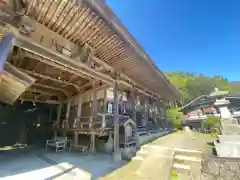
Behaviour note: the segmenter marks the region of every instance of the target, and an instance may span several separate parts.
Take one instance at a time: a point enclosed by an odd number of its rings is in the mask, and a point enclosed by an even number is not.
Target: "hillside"
[[[230,85],[232,91],[232,95],[236,96],[240,96],[240,82],[231,82]]]
[[[215,76],[211,77],[199,74],[188,73],[182,72],[166,72],[165,74],[172,84],[178,89],[182,96],[184,103],[190,102],[192,100],[200,96],[200,95],[207,94],[211,93],[214,87],[218,87],[221,90],[229,91],[232,95],[239,95],[240,97],[240,83],[238,82],[232,83],[227,80],[227,79],[220,76]]]

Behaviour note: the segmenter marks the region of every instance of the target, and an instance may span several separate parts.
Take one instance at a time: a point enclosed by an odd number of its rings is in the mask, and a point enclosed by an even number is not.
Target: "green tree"
[[[183,114],[176,109],[168,109],[167,112],[168,119],[169,119],[171,123],[173,128],[180,128],[181,126],[182,121],[183,117]]]
[[[202,95],[206,95],[211,93],[213,89],[213,87],[217,87],[221,90],[232,92],[231,84],[228,81],[228,80],[220,76],[209,77],[207,76],[190,73],[178,72],[167,72],[166,75],[169,80],[176,88],[181,94],[185,104],[186,103],[187,103]]]
[[[234,96],[240,96],[240,82],[233,82],[230,84],[231,90],[232,88],[231,94]]]
[[[220,121],[220,117],[216,116],[208,116],[203,122],[203,127],[208,128],[212,128],[219,125]]]

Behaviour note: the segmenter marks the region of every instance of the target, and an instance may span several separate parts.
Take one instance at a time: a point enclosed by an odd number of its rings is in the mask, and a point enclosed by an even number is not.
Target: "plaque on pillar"
[[[108,113],[112,113],[113,111],[113,107],[112,103],[108,103],[107,106],[107,111]]]

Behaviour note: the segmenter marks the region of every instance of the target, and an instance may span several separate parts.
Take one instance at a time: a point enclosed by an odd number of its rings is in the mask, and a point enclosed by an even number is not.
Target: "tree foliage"
[[[203,122],[203,126],[206,127],[213,127],[219,124],[220,118],[221,117],[215,116],[208,116]]]
[[[176,109],[168,109],[167,114],[168,118],[170,121],[173,128],[180,128],[181,124],[181,123],[183,116],[182,112],[180,112]]]
[[[200,96],[200,95],[209,94],[213,91],[213,87],[217,87],[221,90],[232,92],[232,89],[228,80],[224,78],[219,76],[209,77],[204,75],[198,74],[179,72],[167,72],[166,75],[167,77],[174,86],[178,89],[181,94],[185,104],[196,98]]]
[[[240,82],[232,82],[230,85],[230,86],[232,90],[232,95],[236,96],[240,96]]]

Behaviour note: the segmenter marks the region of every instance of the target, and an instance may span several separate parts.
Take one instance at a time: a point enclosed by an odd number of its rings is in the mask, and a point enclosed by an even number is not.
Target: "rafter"
[[[17,68],[20,70],[23,72],[24,72],[30,75],[38,77],[44,79],[50,80],[58,83],[72,86],[76,88],[77,90],[78,92],[80,88],[78,85],[77,85],[73,83],[66,81],[64,81],[60,79],[53,78],[49,76],[42,74],[32,71],[23,69],[21,68]]]
[[[71,95],[66,91],[61,88],[56,87],[48,85],[46,85],[38,83],[34,83],[33,86],[42,87],[43,88],[50,89],[62,92],[63,93],[68,97]]]
[[[58,97],[59,100],[62,100],[62,98],[61,98],[59,93],[55,93],[49,92],[42,90],[41,90],[37,88],[30,88],[26,91],[28,92],[35,93],[41,93],[39,94],[50,96],[54,96]]]
[[[9,30],[16,36],[15,45],[28,51],[34,53],[33,56],[37,57],[38,56],[37,60],[39,60],[47,64],[69,72],[73,73],[82,77],[84,75],[96,79],[101,80],[106,83],[110,85],[112,85],[113,84],[115,80],[111,77],[111,74],[107,74],[105,73],[99,72],[89,67],[85,64],[75,60],[51,49],[51,46],[47,47],[37,41],[36,40],[36,36],[33,40],[32,36],[25,36],[20,34],[18,30],[14,27],[10,25],[7,25],[8,30]],[[139,84],[130,80],[130,83],[129,81],[124,83],[129,85],[127,86],[131,86],[135,85],[140,91],[146,91]],[[37,31],[39,32],[34,32],[34,35],[39,36],[39,34],[37,33],[43,34],[38,31],[44,30],[42,31],[47,31],[47,29],[38,24],[39,28],[35,28],[39,30]],[[96,58],[95,61],[98,60],[98,63],[102,63],[101,64],[104,68],[108,67],[109,69],[108,71],[111,71],[112,67],[110,68],[110,66],[103,62],[103,61]],[[57,37],[59,41],[61,39],[65,39],[52,32],[49,34],[46,33],[47,36],[51,35],[53,36],[48,38],[50,38]],[[161,98],[155,93],[150,92],[150,95],[148,92],[144,93],[149,95],[147,96],[152,96],[153,93],[156,97]],[[124,80],[128,79],[132,79],[121,73],[121,77],[124,77]],[[69,42],[73,48],[74,49],[76,49],[76,45],[72,43]]]
[[[37,60],[43,63],[58,69],[69,72],[70,73],[74,74],[82,78],[83,78],[91,80],[91,78],[89,76],[85,75],[80,72],[78,72],[68,68],[68,66],[65,66],[57,64],[53,62],[49,61],[43,57],[40,56],[29,52],[26,52],[26,56],[33,59]]]
[[[37,102],[41,103],[54,104],[61,104],[61,102],[60,101],[52,100],[46,100],[46,101],[35,99],[35,100],[22,97],[20,97],[19,100],[26,101]]]

